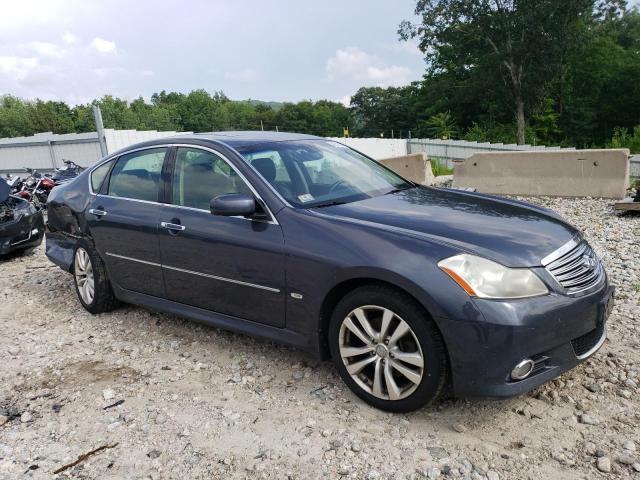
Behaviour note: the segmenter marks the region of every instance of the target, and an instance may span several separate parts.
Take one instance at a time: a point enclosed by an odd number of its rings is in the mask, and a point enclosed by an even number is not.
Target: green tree
[[[625,128],[617,128],[614,130],[614,134],[611,140],[607,144],[607,148],[627,148],[634,154],[640,153],[640,124],[634,128],[632,132]]]
[[[450,112],[442,112],[432,116],[426,121],[424,123],[424,129],[432,138],[450,139],[455,136],[458,130]]]
[[[472,70],[477,69],[485,71],[493,81],[493,88],[509,99],[516,120],[518,144],[525,144],[526,112],[536,107],[544,95],[547,79],[557,76],[569,46],[577,40],[581,17],[590,15],[594,7],[593,0],[418,0],[415,11],[422,19],[418,25],[405,21],[400,25],[399,32],[402,39],[419,37],[421,50],[426,54],[429,73],[433,74],[455,70]]]
[[[359,136],[373,136],[377,137],[381,135],[388,137],[397,136],[407,135],[410,130],[415,130],[417,119],[416,113],[418,85],[411,85],[404,87],[391,87],[387,88],[375,87],[362,87],[351,97],[350,108],[353,119],[353,134]]]
[[[32,119],[29,114],[29,105],[24,101],[14,96],[6,95],[0,97],[0,137],[12,137],[30,135],[36,132],[32,124]]]

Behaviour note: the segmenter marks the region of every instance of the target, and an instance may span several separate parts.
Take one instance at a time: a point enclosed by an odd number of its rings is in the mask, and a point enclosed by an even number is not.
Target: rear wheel
[[[112,310],[119,304],[113,293],[106,271],[104,264],[93,247],[84,241],[75,251],[73,267],[73,271],[76,290],[79,300],[85,309],[94,314],[107,312]]]
[[[442,391],[447,379],[447,360],[444,346],[439,332],[423,308],[412,298],[403,292],[384,286],[366,286],[353,291],[340,301],[333,312],[329,334],[329,343],[334,362],[342,378],[355,394],[374,407],[395,412],[404,412],[417,409],[435,400]]]

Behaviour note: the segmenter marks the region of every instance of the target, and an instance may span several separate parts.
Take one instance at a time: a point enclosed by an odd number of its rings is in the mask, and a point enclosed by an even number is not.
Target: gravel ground
[[[389,414],[370,408],[349,392],[328,362],[320,362],[292,349],[129,306],[96,317],[86,313],[76,299],[71,277],[47,262],[42,246],[33,253],[0,261],[0,478],[299,478],[369,478],[562,479],[640,478],[639,317],[640,277],[640,216],[615,216],[607,200],[533,199],[552,208],[582,230],[602,258],[617,289],[617,303],[610,321],[609,338],[599,353],[571,372],[527,395],[507,400],[453,400],[407,415]],[[111,446],[57,475],[52,472],[103,445]]]

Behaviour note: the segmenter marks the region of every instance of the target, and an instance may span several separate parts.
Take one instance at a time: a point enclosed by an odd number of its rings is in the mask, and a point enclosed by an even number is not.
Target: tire
[[[110,283],[104,263],[92,245],[86,241],[81,241],[74,252],[74,259],[72,272],[74,276],[74,282],[77,295],[80,302],[85,309],[93,314],[97,314],[111,311],[117,307],[119,303],[115,297]],[[93,286],[91,295],[87,294],[92,290],[87,288],[91,282]]]
[[[357,396],[374,407],[391,412],[410,412],[432,403],[442,394],[448,378],[448,364],[446,350],[440,333],[426,311],[411,297],[402,291],[382,285],[371,285],[358,288],[345,296],[336,306],[332,314],[329,329],[329,345],[333,361],[342,379]],[[381,336],[386,324],[386,335]],[[367,322],[362,322],[362,315]]]

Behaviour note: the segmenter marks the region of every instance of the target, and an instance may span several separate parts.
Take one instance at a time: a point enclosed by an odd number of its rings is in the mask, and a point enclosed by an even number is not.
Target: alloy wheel
[[[74,272],[78,291],[85,304],[89,305],[93,302],[95,291],[95,284],[93,270],[90,258],[86,250],[82,248],[78,248],[76,251],[74,265]]]
[[[339,334],[339,349],[342,360],[351,378],[366,392],[378,398],[388,400],[400,400],[412,394],[420,384],[424,373],[424,356],[419,342],[410,325],[392,311],[383,307],[372,305],[366,305],[354,309],[343,319]]]

